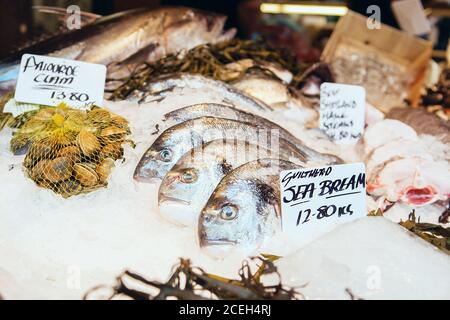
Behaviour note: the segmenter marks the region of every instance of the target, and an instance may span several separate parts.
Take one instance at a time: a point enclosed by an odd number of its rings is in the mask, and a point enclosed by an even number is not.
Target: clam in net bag
[[[98,107],[94,107],[90,110],[84,111],[69,108],[66,104],[61,104],[55,108],[51,107],[41,109],[22,126],[19,131],[15,133],[10,143],[11,150],[16,154],[26,153],[23,165],[28,176],[40,187],[48,188],[65,197],[88,192],[107,185],[108,178],[116,160],[123,158],[123,144],[128,141],[126,137],[130,132],[127,119]]]

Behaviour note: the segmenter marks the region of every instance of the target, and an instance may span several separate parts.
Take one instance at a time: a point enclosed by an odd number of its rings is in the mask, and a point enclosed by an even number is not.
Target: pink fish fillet
[[[370,194],[383,197],[390,202],[402,201],[409,204],[420,206],[430,204],[440,200],[447,200],[450,194],[450,165],[445,161],[433,161],[417,158],[410,158],[392,161],[386,164],[382,170],[377,174],[375,178],[368,182],[367,186],[367,190]]]

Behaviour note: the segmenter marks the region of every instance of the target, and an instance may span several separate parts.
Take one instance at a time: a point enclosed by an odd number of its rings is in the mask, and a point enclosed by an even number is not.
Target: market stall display
[[[0,252],[9,258],[0,262],[0,279],[11,277],[5,292],[0,288],[5,297],[27,297],[27,292],[16,288],[32,288],[36,297],[93,297],[99,284],[111,282],[125,267],[135,271],[123,272],[107,298],[122,296],[150,299],[157,297],[199,298],[209,294],[217,298],[373,298],[418,297],[425,292],[430,297],[449,298],[449,283],[440,283],[434,290],[425,283],[446,275],[450,262],[448,209],[450,192],[450,167],[448,111],[448,68],[434,87],[426,89],[421,87],[431,48],[429,43],[387,28],[369,33],[361,31],[361,17],[351,12],[340,21],[323,54],[323,61],[316,64],[299,63],[287,53],[269,46],[262,40],[233,39],[235,30],[223,31],[225,16],[184,8],[168,8],[124,13],[98,19],[79,31],[62,34],[53,40],[62,58],[80,42],[87,47],[72,58],[109,65],[104,104],[78,109],[62,102],[57,107],[41,106],[15,117],[11,114],[0,114],[0,194],[15,186],[0,203]],[[354,162],[364,162],[367,206],[367,217],[339,226],[311,243],[301,246],[289,240],[282,232],[280,172],[284,170],[330,166]],[[320,85],[325,82],[360,84],[367,91],[366,124],[362,138],[356,144],[338,144],[318,128]],[[364,290],[364,279],[360,273],[372,261],[387,267],[386,276],[393,281],[384,293]],[[75,264],[86,272],[88,280],[73,292],[65,287],[65,268]],[[255,273],[241,268],[241,280],[235,280],[237,267],[244,258],[265,253],[261,268]],[[125,277],[160,290],[157,295],[129,290]],[[403,273],[415,278],[425,270],[424,278],[407,287],[399,272],[406,264],[411,268]],[[267,286],[259,275],[279,273],[281,278],[276,287]],[[128,32],[141,39],[131,49],[120,40]],[[298,292],[288,289],[285,284],[296,286],[308,279],[313,280],[310,287]],[[30,261],[37,261],[31,272],[37,278],[30,282],[23,274]],[[104,40],[109,46],[104,55],[98,55],[95,46]],[[167,282],[167,271],[180,257],[184,258]],[[0,81],[10,90],[15,78],[1,76]],[[16,70],[19,61],[11,58],[4,70]],[[214,275],[193,268],[190,259],[197,265],[214,270]],[[39,46],[23,51],[53,55],[52,50],[40,51]],[[317,278],[316,268],[330,273],[328,278]],[[40,251],[30,247],[30,239],[37,244],[47,243]],[[10,92],[3,96],[2,108],[13,97]],[[41,274],[57,280],[50,286]],[[403,102],[405,97],[418,106],[413,108]],[[355,38],[345,37],[351,25]],[[403,262],[401,252],[412,249]],[[410,261],[433,260],[432,265]],[[202,289],[188,289],[201,283]],[[114,39],[104,38],[107,31]],[[45,257],[51,257],[51,267]]]

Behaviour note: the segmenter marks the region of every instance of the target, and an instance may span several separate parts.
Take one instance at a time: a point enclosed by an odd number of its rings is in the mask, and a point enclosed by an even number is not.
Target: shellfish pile
[[[69,108],[66,104],[62,104],[55,108],[42,108],[16,132],[10,143],[11,151],[17,154],[26,153],[23,165],[29,177],[40,187],[48,188],[65,197],[88,192],[107,185],[107,181],[116,160],[123,158],[123,149],[122,144],[127,141],[126,137],[130,132],[127,119],[98,107],[94,107],[90,110],[84,111]]]

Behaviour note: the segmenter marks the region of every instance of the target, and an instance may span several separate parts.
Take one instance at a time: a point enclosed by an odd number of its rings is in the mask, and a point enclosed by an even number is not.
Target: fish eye
[[[196,181],[197,181],[198,176],[197,175],[197,170],[193,169],[185,169],[181,175],[181,181],[184,183],[189,183],[187,184],[193,183]]]
[[[172,151],[166,147],[159,152],[159,156],[160,160],[165,161],[163,162],[168,162],[172,160]]]
[[[236,206],[230,204],[226,204],[222,206],[220,213],[220,217],[225,220],[232,220],[236,218],[237,217],[238,209]]]

